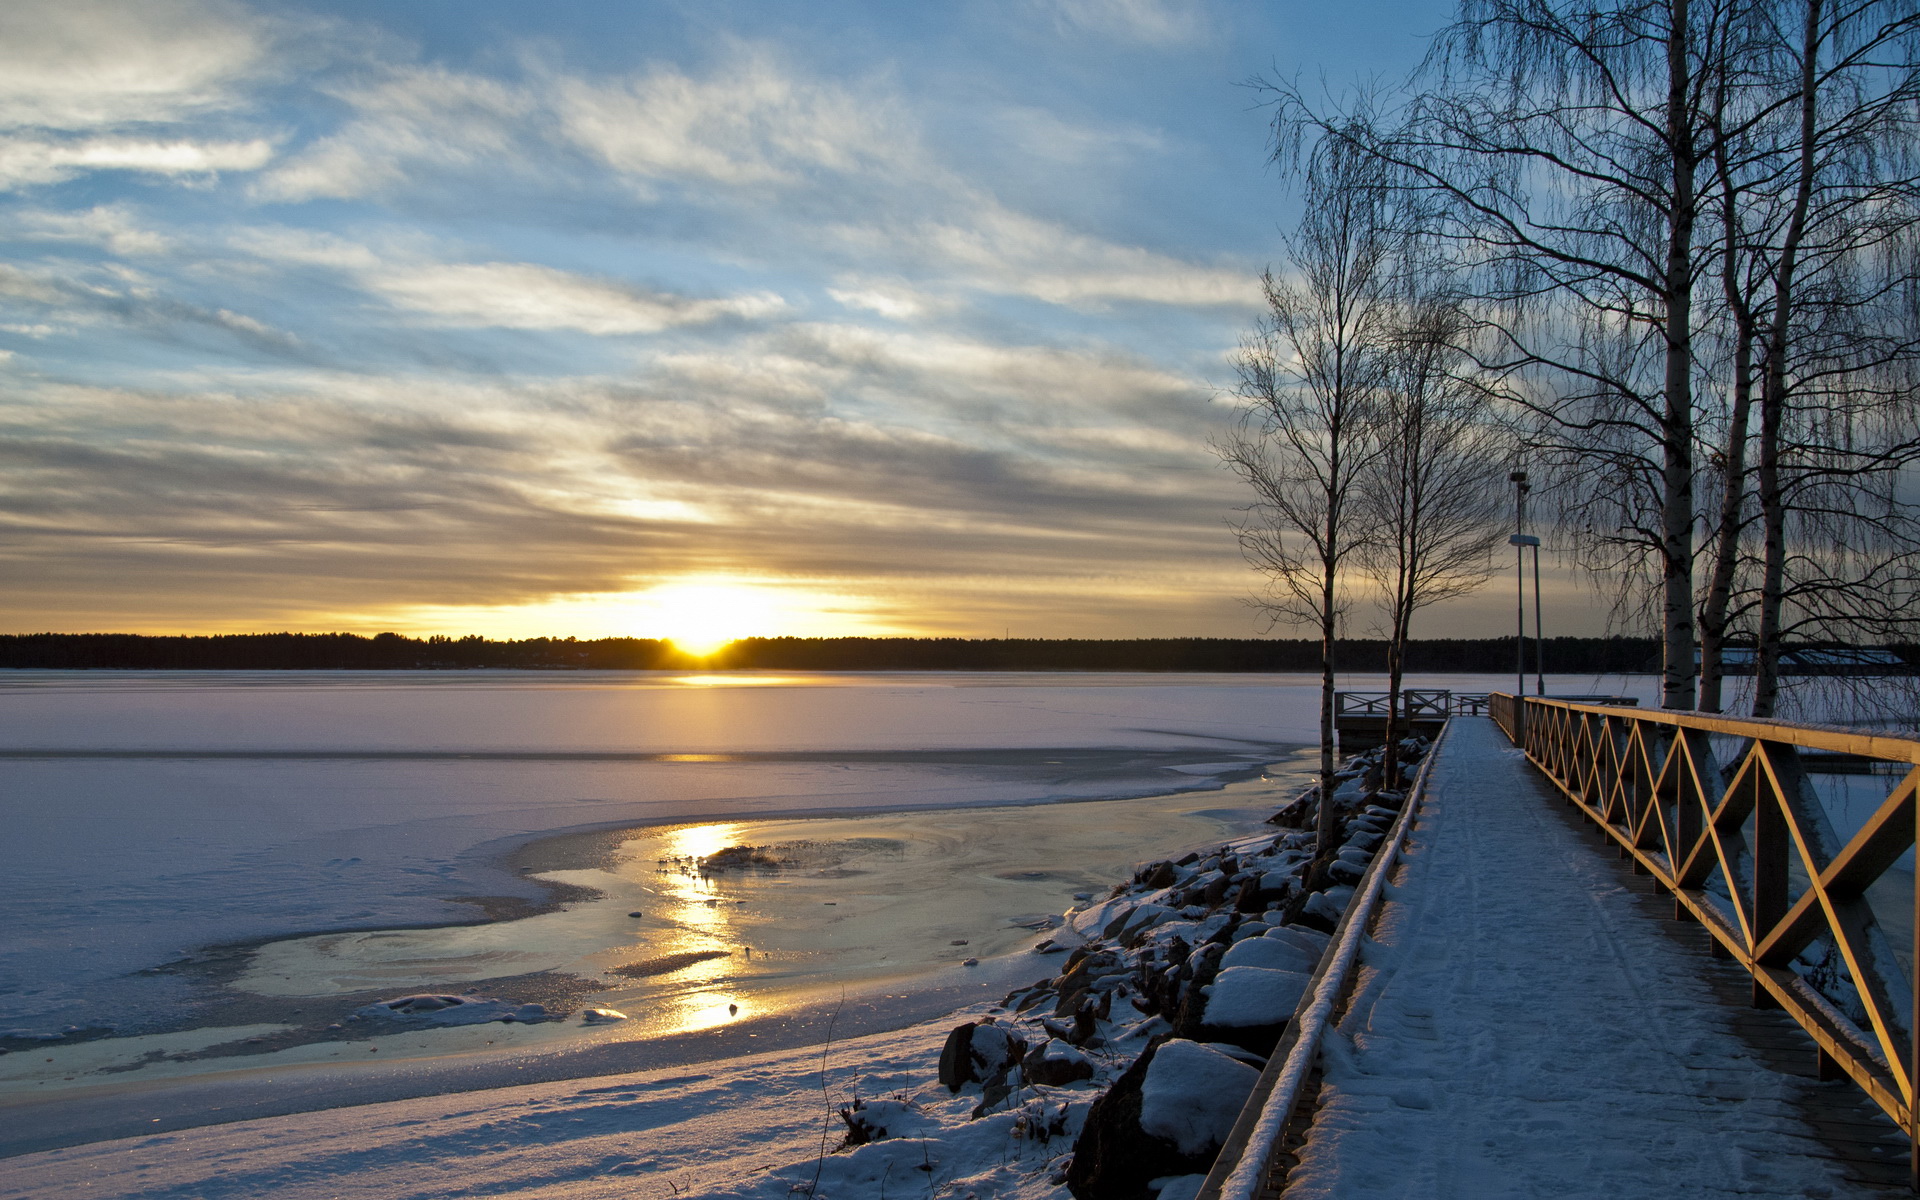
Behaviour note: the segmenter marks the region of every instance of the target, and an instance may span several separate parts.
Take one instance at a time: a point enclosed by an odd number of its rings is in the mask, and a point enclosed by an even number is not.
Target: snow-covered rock
[[[1069,1044],[1056,1038],[1050,1038],[1027,1053],[1022,1063],[1022,1075],[1027,1083],[1045,1086],[1061,1086],[1081,1080],[1090,1079],[1094,1074],[1094,1064],[1087,1055]]]
[[[1175,1038],[1159,1045],[1142,1084],[1140,1120],[1142,1131],[1173,1143],[1184,1154],[1198,1156],[1216,1149],[1223,1143],[1260,1074],[1255,1068],[1205,1044]]]
[[[1309,982],[1309,974],[1299,971],[1244,965],[1237,965],[1222,970],[1215,979],[1204,1010],[1205,1024],[1216,1028],[1233,1029],[1282,1025],[1290,1019]]]
[[[1266,936],[1260,936],[1236,942],[1227,952],[1221,963],[1223,969],[1245,966],[1310,973],[1316,965],[1319,955],[1308,951],[1295,944]]]

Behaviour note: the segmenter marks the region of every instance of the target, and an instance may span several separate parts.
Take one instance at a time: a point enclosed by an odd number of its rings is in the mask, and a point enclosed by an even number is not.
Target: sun
[[[640,602],[637,623],[646,635],[670,640],[678,650],[695,657],[708,657],[728,644],[743,637],[762,636],[779,619],[778,604],[764,590],[735,584],[687,584],[670,584],[650,590]]]

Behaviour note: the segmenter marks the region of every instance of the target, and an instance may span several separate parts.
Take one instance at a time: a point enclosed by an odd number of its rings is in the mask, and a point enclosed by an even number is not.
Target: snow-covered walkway
[[[1768,1068],[1734,1028],[1735,1009],[1700,974],[1700,960],[1625,884],[1624,872],[1569,815],[1545,783],[1487,719],[1455,719],[1430,779],[1429,792],[1340,1028],[1326,1039],[1324,1087],[1285,1197],[1387,1198],[1837,1196],[1882,1194],[1852,1181],[1800,1116],[1799,1090],[1815,1085]]]

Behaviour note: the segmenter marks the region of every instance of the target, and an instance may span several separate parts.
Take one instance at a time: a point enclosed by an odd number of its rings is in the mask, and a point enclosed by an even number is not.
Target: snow
[[[1730,1028],[1726,1012],[1660,922],[1649,919],[1619,882],[1618,863],[1585,841],[1552,794],[1487,720],[1455,721],[1379,923],[1363,949],[1360,984],[1341,1023],[1325,1039],[1319,1108],[1286,1192],[1289,1197],[1615,1197],[1624,1195],[1825,1197],[1855,1194],[1793,1108],[1798,1080],[1761,1068]]]
[[[1222,968],[1255,967],[1277,970],[1310,972],[1316,964],[1319,956],[1308,952],[1296,945],[1271,937],[1257,934],[1252,937],[1236,941],[1222,959]]]
[[[0,672],[0,751],[9,757],[0,797],[0,926],[0,1024],[43,1033],[66,1025],[140,1027],[191,995],[178,975],[143,975],[209,945],[335,929],[375,929],[474,920],[476,910],[447,897],[492,896],[539,902],[547,892],[497,864],[503,850],[560,831],[743,816],[955,807],[1142,796],[1213,786],[1285,755],[1297,685],[1282,677],[987,675],[680,676],[639,673],[176,673]]]
[[[1239,1028],[1280,1024],[1290,1018],[1309,983],[1309,972],[1247,965],[1233,965],[1222,970],[1212,985],[1205,1008],[1205,1020],[1210,1025],[1226,1028]]]
[[[1161,1044],[1148,1065],[1142,1089],[1141,1128],[1150,1134],[1170,1140],[1185,1154],[1197,1154],[1224,1142],[1259,1077],[1259,1070],[1209,1045],[1175,1037]]]
[[[46,752],[12,759],[0,809],[11,836],[0,845],[0,917],[21,933],[0,950],[21,991],[0,994],[0,1022],[45,1029],[104,1008],[125,973],[223,938],[403,925],[463,914],[447,895],[540,895],[494,865],[501,850],[548,833],[644,823],[1148,795],[1214,784],[1314,734],[1315,679],[1296,677],[856,676],[709,680],[567,676],[112,678],[24,674],[0,685],[0,745]],[[1029,1087],[975,1121],[979,1090],[951,1096],[932,1079],[941,1043],[956,1021],[990,1014],[982,994],[1062,969],[1061,957],[988,955],[976,937],[981,982],[951,992],[962,1012],[885,1032],[885,1012],[927,1012],[927,975],[862,995],[872,1018],[832,1040],[811,1007],[780,1046],[716,1039],[706,1059],[627,1070],[644,1041],[596,1043],[580,1061],[606,1064],[594,1079],[541,1075],[553,1049],[535,1040],[478,1074],[496,1087],[183,1130],[168,1088],[76,1093],[127,1109],[149,1103],[162,1132],[9,1159],[7,1196],[279,1197],[630,1196],[642,1174],[650,1192],[782,1200],[809,1189],[822,1200],[901,1194],[1058,1197],[1057,1172],[1088,1102],[1166,1021],[1136,1017],[1117,991],[1109,1046],[1083,1052],[1053,1040],[1046,1056],[1085,1055],[1096,1079],[1058,1089]],[[1504,1037],[1546,1022],[1539,1001],[1459,1045],[1417,1046],[1408,1063],[1433,1067],[1425,1085],[1391,1093],[1415,1105],[1451,1102],[1443,1067],[1464,1071],[1472,1092],[1555,1081],[1503,1061]],[[1069,949],[1112,924],[1155,924],[1146,942],[1205,941],[1227,921],[1135,894],[1116,904],[1079,879],[1053,885],[1090,906],[1050,936]],[[1208,1015],[1235,1010],[1240,979],[1300,974],[1258,948],[1269,943],[1310,965],[1325,937],[1247,922],[1209,996]],[[1462,1148],[1429,1125],[1410,1132],[1421,1154],[1530,1141],[1565,1143],[1604,1115],[1595,1107],[1541,1124],[1520,1104]],[[430,1088],[458,1036],[555,1036],[559,1022],[422,1029],[423,1055],[380,1076]],[[238,1059],[233,1089],[301,1089],[317,1065],[270,1056]],[[1245,1051],[1187,1043],[1213,1063],[1205,1098],[1220,1100],[1220,1079],[1254,1075]],[[891,1136],[822,1157],[848,1130],[838,1111],[858,1102]],[[1347,1026],[1343,1086],[1372,1038],[1397,1032],[1388,1007],[1378,1028]],[[1646,1017],[1615,999],[1617,1012],[1578,1013],[1597,1040]],[[611,895],[603,908],[624,929],[661,911],[637,895]],[[1481,1169],[1472,1188],[1346,1189],[1339,1194],[1501,1194]],[[1588,1154],[1586,1172],[1631,1193],[1625,1164]],[[1391,1177],[1379,1145],[1358,1143],[1365,1180]],[[605,1023],[593,1036],[627,1037],[649,1014],[621,998],[634,1020]],[[1546,1173],[1541,1193],[1581,1195],[1587,1179]],[[1417,683],[1483,692],[1507,680],[1440,677]],[[1162,1200],[1190,1197],[1197,1176],[1158,1182]],[[209,1042],[204,1030],[155,1035],[186,1051]],[[1383,1110],[1389,1127],[1428,1111],[1395,1102]],[[1615,691],[1613,684],[1553,680],[1555,691]],[[1455,905],[1465,884],[1449,875],[1433,886]],[[1161,1099],[1184,1087],[1175,1051]],[[1640,1122],[1632,1136],[1662,1146],[1659,1123]],[[261,1023],[225,1031],[251,1040],[279,1027]],[[113,1038],[63,1049],[109,1055]],[[1318,897],[1336,916],[1349,888]],[[1362,1084],[1350,1103],[1382,1108]],[[1448,952],[1478,955],[1471,934]],[[1181,871],[1183,886],[1219,861]]]
[[[876,1196],[880,1186],[909,1197],[932,1187],[941,1195],[1056,1197],[1052,1164],[1068,1149],[1090,1092],[1084,1088],[1029,1090],[1021,1106],[969,1121],[978,1093],[952,1096],[932,1078],[947,1020],[892,1033],[825,1043],[823,1027],[806,1047],[693,1069],[679,1068],[319,1112],[106,1142],[8,1159],[1,1193],[12,1200],[138,1195],[145,1200],[231,1200],[270,1195],[279,1200],[434,1200],[460,1194],[511,1195],[524,1200],[593,1200],[659,1194],[751,1200],[786,1200],[820,1176],[816,1196]],[[895,1136],[842,1153],[827,1153],[847,1130],[836,1112],[857,1096],[891,1101]],[[1062,1134],[1038,1136],[1063,1102],[1078,1108]]]
[[[847,1004],[792,1017],[812,1023],[801,1046],[573,1082],[497,1089],[481,1095],[435,1096],[177,1131],[178,1093],[138,1089],[88,1102],[160,1103],[156,1134],[22,1155],[8,1163],[21,1198],[134,1192],[157,1200],[259,1195],[422,1198],[471,1193],[566,1197],[624,1195],[638,1173],[690,1197],[779,1199],[803,1192],[821,1200],[883,1195],[889,1186],[956,1196],[1057,1197],[1068,1152],[1094,1100],[1168,1024],[1138,1001],[1182,970],[1169,924],[1129,950],[1101,941],[1082,951],[1088,969],[1016,990],[1022,1010],[979,1004],[961,1012],[976,1080],[953,1092],[937,1082],[935,1069],[955,1017],[924,1021],[901,1031],[838,1036]],[[1211,1144],[1229,1129],[1264,1060],[1238,1047],[1174,1040],[1143,1082],[1152,1128],[1177,1142]],[[434,1016],[490,1003],[483,998],[424,992],[384,1003]],[[1123,885],[1109,908],[1120,928],[1167,891],[1139,882]],[[1069,1028],[1048,1015],[1072,978],[1080,979],[1079,1010],[1112,1013]],[[1239,856],[1272,856],[1306,834],[1267,832],[1233,842]],[[1046,970],[1029,954],[995,961],[1000,977],[1032,980]],[[1192,1196],[1198,1176],[1155,1181],[1165,1195]],[[1042,1063],[1080,1065],[1085,1071],[1040,1071]],[[1258,941],[1274,927],[1247,917]],[[1190,958],[1218,958],[1218,947],[1201,947]]]

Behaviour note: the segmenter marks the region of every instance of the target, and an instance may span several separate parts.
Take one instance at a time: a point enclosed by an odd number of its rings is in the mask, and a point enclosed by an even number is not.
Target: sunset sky
[[[1231,413],[1229,352],[1255,315],[1256,275],[1275,255],[1288,207],[1251,77],[1401,78],[1452,7],[1442,1],[1158,3],[1154,0],[957,0],[953,4],[572,2],[93,3],[10,0],[0,18],[0,559],[6,575],[0,630],[203,632],[281,629],[647,637],[698,616],[757,634],[1250,636],[1261,630],[1226,518],[1241,496],[1207,445]],[[1502,634],[1512,623],[1505,576],[1485,596],[1447,609],[1416,634]],[[1587,632],[1565,593],[1547,632]]]

